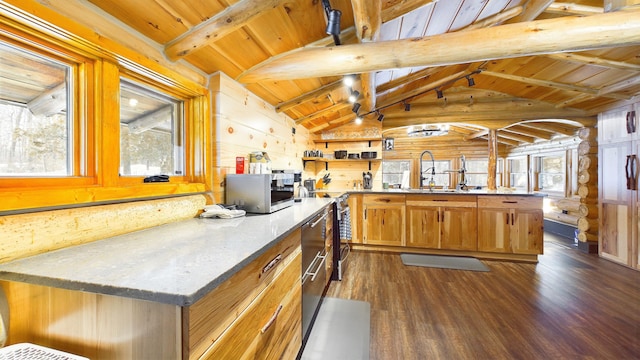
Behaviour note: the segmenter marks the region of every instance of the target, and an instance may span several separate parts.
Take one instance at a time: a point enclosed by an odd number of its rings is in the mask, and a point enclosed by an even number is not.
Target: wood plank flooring
[[[545,241],[545,254],[540,256],[538,264],[482,261],[491,268],[490,273],[403,266],[399,254],[367,252],[355,252],[351,254],[344,280],[331,282],[326,296],[366,301],[371,304],[371,332],[370,359],[640,359],[640,273],[589,254],[585,254],[555,242]]]

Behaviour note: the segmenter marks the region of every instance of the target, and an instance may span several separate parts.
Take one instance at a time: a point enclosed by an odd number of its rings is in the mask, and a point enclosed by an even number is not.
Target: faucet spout
[[[431,169],[431,177],[428,184],[430,191],[433,191],[435,184],[434,178],[435,174],[435,162],[433,154],[428,150],[426,150],[421,153],[419,162],[420,166],[419,183],[419,188],[422,189],[423,187],[423,180],[428,179],[422,175]],[[432,163],[432,167],[425,170],[423,170],[423,158],[425,154],[429,154]]]

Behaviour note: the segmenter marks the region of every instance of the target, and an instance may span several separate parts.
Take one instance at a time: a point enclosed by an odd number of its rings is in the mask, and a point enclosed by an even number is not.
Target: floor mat
[[[401,258],[404,265],[452,269],[476,271],[490,271],[489,268],[476,258],[468,257],[445,256],[433,255],[411,254],[400,254]]]
[[[328,359],[369,360],[370,328],[370,304],[367,302],[327,297],[323,299],[320,309],[302,354],[301,359],[307,360]]]

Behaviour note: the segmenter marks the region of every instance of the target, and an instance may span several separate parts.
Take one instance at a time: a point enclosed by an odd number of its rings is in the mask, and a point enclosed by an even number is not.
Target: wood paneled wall
[[[212,99],[213,142],[213,158],[211,162],[213,178],[213,183],[208,185],[213,192],[216,202],[220,203],[224,202],[224,180],[227,173],[235,173],[236,157],[246,157],[245,172],[248,172],[249,153],[256,151],[267,152],[271,160],[273,169],[290,169],[303,170],[302,158],[304,150],[314,146],[309,139],[309,130],[297,124],[285,114],[275,112],[274,107],[259,98],[234,80],[221,73],[215,73],[210,80],[210,87]]]
[[[0,216],[0,226],[2,233],[0,240],[0,263],[97,240],[167,223],[194,217],[204,207],[206,200],[202,194],[189,196],[165,199],[56,210],[4,216]]]

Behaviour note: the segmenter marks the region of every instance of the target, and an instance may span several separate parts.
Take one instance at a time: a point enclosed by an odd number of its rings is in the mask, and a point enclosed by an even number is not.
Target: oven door
[[[302,279],[302,327],[303,343],[305,343],[311,329],[311,326],[318,309],[327,284],[327,279],[325,266],[325,262],[327,257],[324,234],[325,230],[327,213],[323,212],[302,226],[302,254],[303,268]]]

